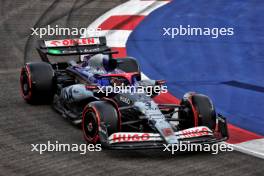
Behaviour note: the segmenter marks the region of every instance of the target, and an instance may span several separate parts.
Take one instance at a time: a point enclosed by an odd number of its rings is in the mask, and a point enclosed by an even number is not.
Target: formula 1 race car
[[[85,140],[90,143],[101,143],[103,147],[114,149],[130,149],[153,148],[163,147],[163,144],[178,144],[179,142],[198,143],[214,143],[227,140],[228,136],[226,119],[215,111],[214,107],[209,97],[191,92],[185,94],[179,104],[158,104],[152,99],[163,92],[165,83],[163,80],[142,80],[140,68],[135,59],[130,57],[113,59],[112,55],[116,53],[107,46],[105,37],[95,37],[91,38],[40,41],[37,50],[43,62],[32,62],[28,63],[21,69],[20,82],[22,95],[25,101],[31,104],[51,103],[54,109],[75,124],[81,124]],[[63,56],[80,56],[78,60],[71,60],[52,63],[47,55],[57,57],[56,60]],[[113,91],[116,86],[126,88],[121,91]]]

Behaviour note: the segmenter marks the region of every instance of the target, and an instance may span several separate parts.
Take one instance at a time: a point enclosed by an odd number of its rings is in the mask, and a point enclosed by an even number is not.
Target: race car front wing
[[[100,136],[102,145],[106,148],[111,149],[143,149],[162,148],[166,144],[165,140],[161,137],[159,133],[125,132],[112,133],[109,137],[104,136],[105,130],[100,128]],[[181,143],[187,143],[206,144],[210,144],[225,141],[229,138],[226,120],[222,115],[218,115],[217,120],[217,124],[215,130],[211,130],[205,126],[201,126],[190,128],[183,130],[175,132],[174,133],[178,140],[178,144]]]

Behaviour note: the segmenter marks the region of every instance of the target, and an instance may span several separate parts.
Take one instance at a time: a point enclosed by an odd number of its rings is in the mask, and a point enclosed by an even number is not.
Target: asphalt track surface
[[[79,144],[83,143],[82,132],[53,111],[49,105],[30,106],[25,103],[20,96],[19,89],[19,69],[25,61],[33,60],[37,60],[37,54],[34,49],[34,45],[38,37],[30,36],[30,27],[35,27],[58,24],[64,26],[85,27],[103,13],[108,10],[121,3],[121,0],[87,1],[78,0],[74,1],[69,0],[65,1],[41,1],[37,0],[27,1],[16,1],[0,0],[0,54],[0,83],[1,87],[0,98],[0,175],[109,175],[222,175],[263,175],[264,171],[263,165],[264,161],[260,159],[237,152],[223,152],[217,155],[213,155],[209,153],[179,153],[175,155],[156,150],[140,151],[113,151],[89,152],[85,155],[81,155],[77,152],[47,152],[41,155],[36,152],[31,152],[31,144],[43,143],[59,141],[60,143]]]

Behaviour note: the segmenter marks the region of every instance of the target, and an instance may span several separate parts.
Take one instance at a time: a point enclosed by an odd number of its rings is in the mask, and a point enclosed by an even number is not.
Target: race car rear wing
[[[48,62],[49,62],[47,55],[63,56],[64,55],[75,55],[94,54],[106,52],[112,51],[111,50],[106,44],[106,38],[104,37],[92,37],[88,38],[69,39],[57,40],[39,40],[37,50],[39,54],[43,61]]]
[[[40,44],[39,42],[41,48],[57,48],[66,47],[83,46],[105,46],[106,44],[106,38],[104,37],[91,37],[89,38],[82,38],[72,39],[54,40],[40,40]]]

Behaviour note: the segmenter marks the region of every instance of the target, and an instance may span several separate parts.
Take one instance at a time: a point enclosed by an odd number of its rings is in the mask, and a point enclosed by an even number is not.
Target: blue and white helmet
[[[87,61],[86,61],[89,66],[99,70],[99,69],[101,70],[102,69],[106,71],[110,71],[111,69],[109,63],[109,59],[110,61],[109,55],[99,54],[95,54],[97,55],[94,55],[90,57],[86,57]]]

